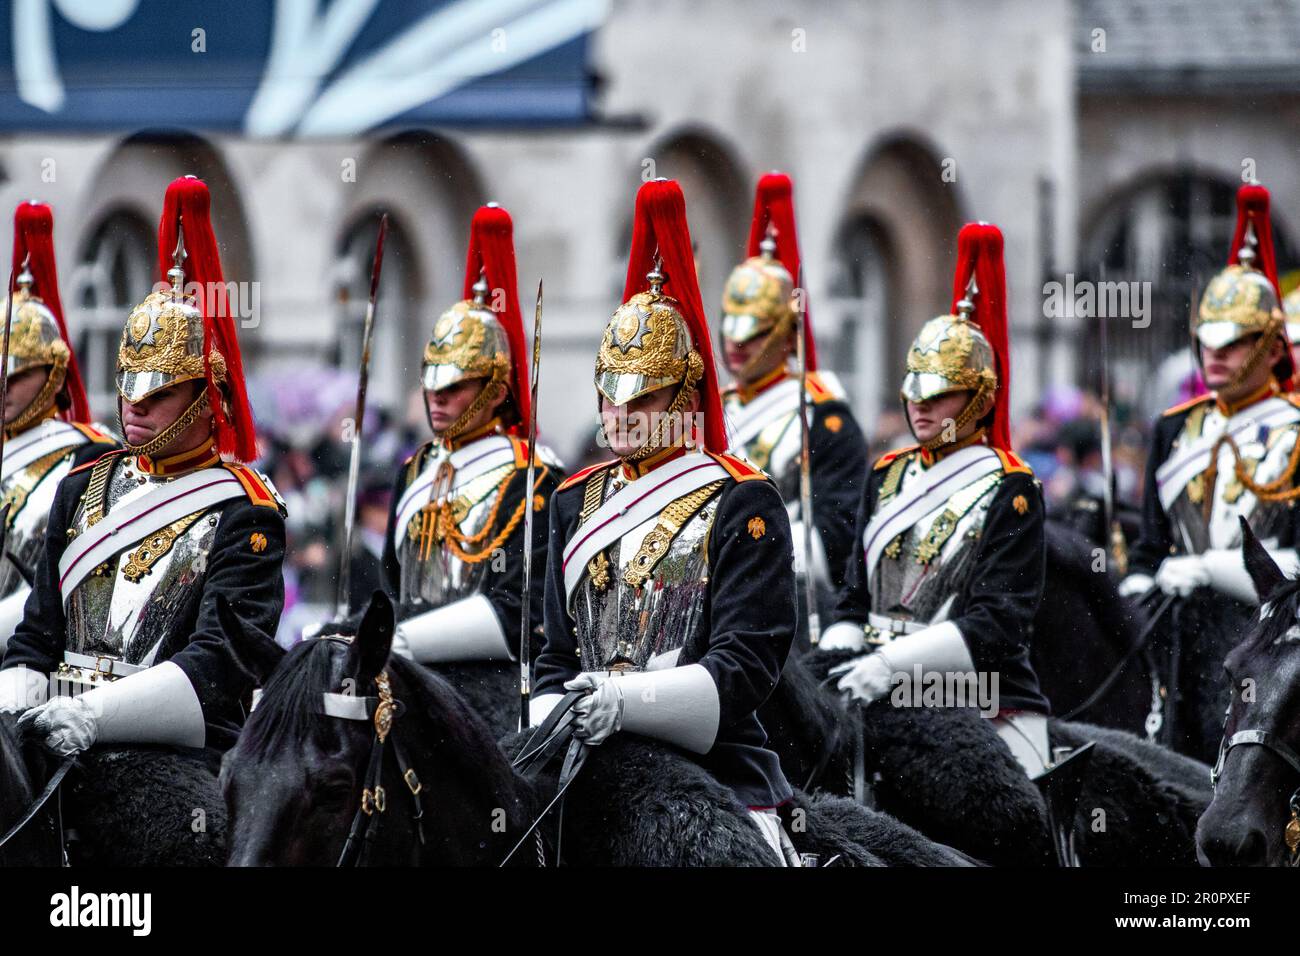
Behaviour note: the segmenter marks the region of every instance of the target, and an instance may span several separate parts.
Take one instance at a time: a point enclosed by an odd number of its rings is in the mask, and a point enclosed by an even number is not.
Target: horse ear
[[[1285,583],[1287,579],[1268,551],[1262,546],[1244,517],[1239,517],[1242,530],[1242,547],[1244,563],[1254,585],[1260,604],[1267,602],[1278,587]]]
[[[395,614],[391,600],[385,592],[376,589],[361,620],[356,635],[349,648],[349,668],[361,684],[367,683],[381,672],[388,661],[395,629]]]
[[[223,633],[230,642],[239,666],[259,685],[263,685],[284,657],[285,650],[255,629],[248,629],[238,617],[225,594],[218,594],[216,601],[217,617]]]

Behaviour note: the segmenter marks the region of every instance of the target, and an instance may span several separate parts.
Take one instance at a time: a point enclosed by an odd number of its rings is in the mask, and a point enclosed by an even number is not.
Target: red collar
[[[736,384],[736,393],[742,405],[747,404],[760,394],[789,377],[789,372],[783,364],[771,372],[752,383],[747,385]]]
[[[924,467],[928,467],[957,451],[978,443],[984,443],[987,437],[985,429],[980,428],[965,438],[951,444],[940,446],[932,450],[922,447],[920,453],[921,462]]]
[[[136,464],[142,473],[162,477],[170,477],[216,464],[220,459],[214,440],[210,437],[206,442],[190,450],[159,458],[140,455],[136,457]]]
[[[666,463],[680,457],[686,453],[687,449],[682,445],[675,445],[659,451],[643,460],[635,462],[623,461],[619,468],[620,475],[627,481],[632,481],[651,472]]]

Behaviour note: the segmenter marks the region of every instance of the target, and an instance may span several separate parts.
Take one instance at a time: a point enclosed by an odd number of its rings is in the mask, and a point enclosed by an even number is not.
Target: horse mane
[[[239,747],[253,758],[270,755],[286,740],[295,741],[318,739],[325,722],[321,720],[322,693],[340,690],[330,685],[334,671],[331,645],[337,642],[322,639],[301,641],[289,650],[264,687],[257,706],[248,717],[239,740]]]

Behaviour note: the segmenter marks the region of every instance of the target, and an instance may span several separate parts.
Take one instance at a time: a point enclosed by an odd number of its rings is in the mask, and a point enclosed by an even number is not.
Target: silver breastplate
[[[515,466],[509,463],[488,471],[453,489],[449,489],[447,481],[435,481],[428,502],[408,523],[397,551],[400,568],[400,600],[404,604],[440,607],[476,593],[480,590],[486,569],[492,561],[502,559],[493,555],[492,541],[513,517],[502,512],[499,502],[507,481],[515,472]],[[445,461],[445,453],[435,448],[430,454],[424,469],[439,469]],[[448,525],[455,528],[455,535],[448,533]]]
[[[998,470],[969,483],[927,514],[886,546],[872,576],[871,587],[872,611],[901,619],[929,622],[961,592],[974,569],[974,558],[990,505],[1005,474]],[[894,493],[920,474],[920,461],[914,457],[906,466]],[[882,492],[877,509],[889,500]]]
[[[1288,518],[1291,502],[1259,500],[1236,475],[1236,460],[1226,443],[1220,450],[1212,483],[1208,470],[1193,478],[1180,492],[1168,511],[1174,543],[1182,553],[1199,554],[1211,549],[1236,548],[1240,546],[1240,516],[1248,519],[1255,534],[1263,540],[1275,537]],[[1244,436],[1238,443],[1243,469],[1253,482],[1262,485],[1275,481],[1285,472],[1300,429],[1300,425],[1291,424]],[[1217,408],[1201,406],[1190,413],[1171,450],[1171,455],[1203,434],[1217,434],[1224,429],[1223,417]],[[1284,487],[1289,489],[1295,482],[1294,476]]]
[[[40,555],[50,512],[58,485],[70,470],[76,446],[57,450],[33,462],[8,478],[0,488],[0,505],[10,503],[9,525],[5,545],[27,568],[33,569]],[[25,581],[9,560],[1,560],[0,565],[0,597],[8,596],[24,585]]]
[[[134,664],[141,663],[162,639],[171,636],[192,599],[202,588],[222,509],[220,505],[185,517],[163,528],[105,562],[91,574],[64,601],[67,626],[67,649],[91,656],[108,656]],[[142,475],[131,461],[117,460],[108,479],[105,515],[149,493],[151,489],[170,480]],[[78,535],[88,530],[91,506],[89,493],[72,520]]]
[[[588,563],[587,571],[571,597],[571,611],[575,619],[580,663],[584,670],[641,670],[655,656],[680,649],[703,616],[708,590],[707,539],[716,515],[719,490],[725,482],[715,482],[674,501],[657,516],[631,529]],[[601,501],[619,490],[614,481],[607,481]]]

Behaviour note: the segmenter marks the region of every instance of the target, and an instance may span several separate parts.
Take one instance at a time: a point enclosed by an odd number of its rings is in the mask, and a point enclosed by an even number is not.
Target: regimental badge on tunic
[[[1017,495],[1012,502],[1013,506],[1018,513],[1022,515],[1026,514],[1028,510],[1028,501],[1024,495]]]
[[[838,433],[841,429],[843,425],[843,421],[841,417],[837,415],[831,415],[826,418],[824,423],[826,428],[833,433]]]
[[[533,502],[534,512],[541,512],[545,506],[545,500],[543,496],[539,494],[534,496]]]
[[[263,533],[255,532],[250,537],[250,543],[252,550],[256,553],[261,553],[265,551],[267,547],[267,538]]]
[[[752,537],[757,540],[763,537],[766,531],[765,521],[760,516],[754,516],[748,521],[747,528]]]

